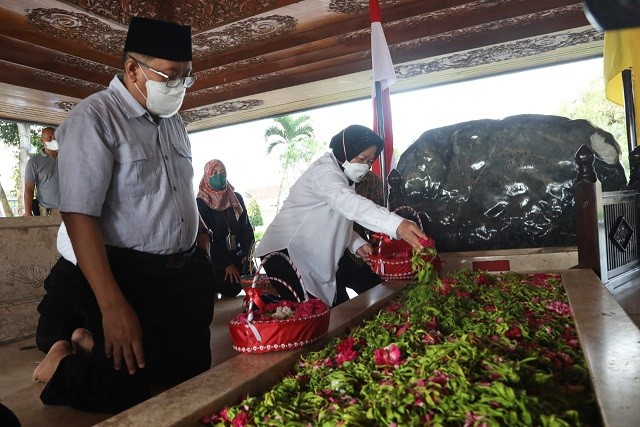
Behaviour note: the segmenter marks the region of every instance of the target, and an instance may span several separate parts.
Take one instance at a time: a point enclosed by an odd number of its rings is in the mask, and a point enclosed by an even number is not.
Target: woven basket
[[[279,295],[277,291],[273,286],[267,275],[263,274],[260,274],[254,286],[254,275],[242,275],[241,278],[240,283],[246,294],[249,288],[260,289],[262,294],[277,296]]]
[[[271,318],[267,320],[256,320],[253,309],[254,304],[258,306],[260,312],[262,302],[260,298],[261,290],[256,287],[259,280],[263,279],[276,281],[287,287],[297,299],[298,303],[292,303],[295,307],[310,301],[299,274],[287,256],[277,251],[264,257],[258,271],[271,256],[282,256],[288,261],[296,273],[301,283],[304,295],[304,302],[299,296],[287,283],[278,278],[266,276],[256,273],[253,279],[252,287],[248,289],[247,295],[250,300],[246,311],[237,316],[229,324],[229,328],[235,350],[244,353],[262,353],[294,349],[302,347],[317,341],[325,336],[328,330],[330,317],[330,308],[318,300],[311,302],[316,306],[322,305],[323,310],[314,314],[304,317],[280,319]]]
[[[412,268],[412,246],[403,240],[396,240],[384,235],[378,235],[379,238],[377,251],[370,259],[372,270],[384,280],[404,280],[411,279],[416,275]],[[402,206],[395,209],[393,212],[406,211],[412,214],[420,228],[423,229],[421,220],[417,212],[412,208],[408,206]],[[423,258],[429,262],[434,260],[434,257],[427,255]]]

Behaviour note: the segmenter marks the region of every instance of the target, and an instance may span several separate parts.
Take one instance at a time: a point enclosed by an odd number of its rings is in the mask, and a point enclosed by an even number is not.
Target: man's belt
[[[186,251],[175,254],[167,255],[148,253],[125,248],[107,247],[107,252],[112,251],[128,258],[134,259],[138,262],[165,268],[180,268],[184,267],[191,256],[195,253],[196,248],[195,243],[191,248]]]

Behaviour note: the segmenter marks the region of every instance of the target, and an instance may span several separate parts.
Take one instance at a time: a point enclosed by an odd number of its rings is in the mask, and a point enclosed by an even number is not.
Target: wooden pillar
[[[606,259],[604,251],[600,244],[599,234],[600,230],[598,225],[599,219],[603,219],[603,211],[601,203],[602,192],[600,183],[597,179],[593,165],[595,158],[593,151],[587,145],[582,145],[575,154],[575,161],[578,167],[578,172],[573,184],[575,202],[578,255],[579,267],[591,269],[602,278],[601,272],[606,273]]]

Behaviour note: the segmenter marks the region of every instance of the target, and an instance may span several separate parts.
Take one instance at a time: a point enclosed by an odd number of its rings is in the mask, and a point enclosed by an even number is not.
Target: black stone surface
[[[573,120],[562,117],[542,115],[518,115],[499,120],[480,120],[461,123],[424,132],[400,157],[397,168],[403,178],[407,204],[428,216],[427,232],[435,238],[438,251],[444,252],[541,247],[576,246],[576,231],[572,182],[576,175],[574,156],[581,144],[589,145],[596,154],[595,165],[596,173],[604,191],[620,190],[626,186],[626,178],[620,162],[620,147],[611,134],[594,126],[585,120]]]

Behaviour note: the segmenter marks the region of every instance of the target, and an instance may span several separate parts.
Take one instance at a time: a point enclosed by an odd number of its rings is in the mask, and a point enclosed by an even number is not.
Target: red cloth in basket
[[[411,261],[412,255],[412,247],[406,241],[392,239],[385,235],[380,241],[378,250],[370,258],[373,271],[383,279],[388,280],[396,279],[401,280],[413,278],[415,274],[412,269]]]

